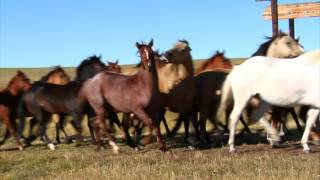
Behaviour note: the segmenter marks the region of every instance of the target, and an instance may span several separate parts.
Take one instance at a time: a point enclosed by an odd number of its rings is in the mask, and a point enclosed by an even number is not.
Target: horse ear
[[[298,43],[299,43],[300,37],[299,37],[294,40]]]
[[[17,73],[17,75],[23,75],[24,73],[22,71],[18,70]]]
[[[141,46],[137,41],[136,43],[136,47],[139,49]]]
[[[154,46],[153,45],[153,40],[152,38],[148,45],[150,47]]]
[[[119,60],[118,58],[115,62],[115,64],[118,64]]]
[[[222,53],[223,56],[225,54],[225,50],[223,50]]]

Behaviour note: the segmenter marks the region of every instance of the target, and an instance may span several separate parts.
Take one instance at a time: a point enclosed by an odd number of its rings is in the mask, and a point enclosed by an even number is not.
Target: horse
[[[74,124],[78,134],[76,139],[80,140],[82,128],[81,127],[81,121],[85,113],[86,114],[90,115],[90,107],[86,103],[81,101],[78,97],[81,88],[85,80],[89,79],[99,72],[105,70],[106,68],[105,64],[101,62],[101,58],[94,55],[82,61],[76,70],[76,76],[74,80],[67,84],[63,85],[57,85],[39,81],[34,83],[30,89],[24,94],[23,99],[27,109],[36,119],[39,126],[39,131],[35,134],[30,135],[26,140],[26,143],[29,144],[38,136],[40,135],[48,145],[50,149],[54,150],[55,146],[52,142],[48,137],[46,133],[46,127],[49,121],[52,114],[67,115],[72,115]],[[95,114],[91,115],[95,117]]]
[[[299,44],[299,39],[294,39],[286,33],[280,32],[280,33],[273,37],[266,37],[267,41],[260,45],[256,52],[253,53],[251,57],[256,56],[264,56],[278,58],[290,58],[295,57],[303,53],[304,51],[303,47]],[[287,129],[283,121],[282,120],[282,116],[283,114],[287,115],[289,113],[291,114],[296,124],[299,131],[303,131],[303,129],[299,122],[297,114],[295,112],[294,108],[290,108],[276,107],[273,106],[271,112],[272,117],[271,119],[271,123],[273,127],[277,128],[278,125],[281,121],[283,124],[283,129],[287,131]]]
[[[59,66],[54,66],[53,69],[39,79],[40,82],[44,82],[53,84],[62,85],[68,84],[70,81],[70,77],[64,70],[64,69]],[[24,105],[21,100],[18,106],[18,113],[17,111],[18,116],[20,115],[23,117],[19,117],[19,127],[18,132],[20,133],[20,137],[25,139],[26,138],[22,135],[24,128],[25,123],[25,119],[24,117],[26,112],[22,112],[25,108],[21,106],[25,106]],[[58,121],[60,122],[56,122],[56,139],[60,139],[59,136],[59,130],[63,131],[63,133],[67,136],[65,131],[61,125],[62,120]],[[31,134],[32,127],[36,124],[36,121],[33,117],[30,121],[29,135],[30,134]]]
[[[100,150],[100,137],[106,135],[110,145],[115,153],[119,153],[119,147],[114,142],[113,138],[107,130],[106,132],[106,125],[103,119],[106,113],[117,111],[120,111],[126,113],[132,113],[147,126],[148,126],[151,131],[155,127],[159,146],[160,144],[160,150],[165,151],[167,150],[166,146],[163,140],[159,126],[159,111],[161,107],[159,94],[160,92],[168,93],[172,88],[180,79],[176,71],[172,71],[172,73],[176,74],[176,78],[171,80],[170,82],[166,81],[166,87],[160,81],[161,79],[157,76],[157,71],[163,67],[165,67],[155,60],[152,48],[153,44],[153,39],[147,44],[142,44],[136,43],[141,59],[142,66],[139,68],[138,72],[133,75],[125,75],[117,73],[107,72],[107,71],[99,73],[95,76],[87,81],[85,83],[81,91],[81,97],[87,100],[96,113],[97,117],[95,123],[95,128],[97,136],[97,150]],[[158,86],[160,82],[163,86]]]
[[[320,50],[316,50],[307,52],[295,58],[283,59],[259,56],[252,57],[234,69],[228,76],[223,86],[221,103],[219,108],[218,115],[222,113],[230,101],[233,96],[233,107],[234,107],[230,116],[230,132],[228,144],[230,145],[229,151],[234,153],[235,149],[234,143],[235,129],[239,117],[251,98],[256,97],[260,98],[260,105],[252,114],[254,119],[259,120],[265,127],[268,133],[270,134],[271,144],[279,142],[280,140],[277,130],[273,128],[267,120],[269,118],[265,114],[270,108],[273,105],[284,107],[292,107],[298,105],[309,105],[308,116],[305,129],[301,141],[304,153],[309,153],[310,149],[307,142],[311,129],[317,118],[320,113],[320,96],[319,92],[320,82],[319,70],[320,66]],[[276,91],[272,88],[275,86],[278,87]]]
[[[18,105],[23,92],[30,88],[31,84],[29,78],[21,71],[17,71],[17,73],[9,82],[8,86],[0,92],[0,119],[5,125],[5,134],[4,139],[0,141],[0,145],[4,144],[6,140],[9,136],[10,134],[16,139],[16,143],[19,150],[22,150],[23,148],[18,136],[16,124],[15,120],[17,111],[17,107]]]
[[[230,71],[233,67],[233,66],[230,60],[230,59],[224,57],[225,52],[216,51],[216,53],[211,57],[203,62],[197,70],[194,75],[196,76],[200,74],[201,73],[209,71],[215,71],[230,72]]]
[[[108,61],[107,62],[108,66],[107,64],[106,69],[108,71],[119,73],[123,72],[122,71],[121,66],[117,63],[119,63],[119,60],[114,61],[116,62]]]

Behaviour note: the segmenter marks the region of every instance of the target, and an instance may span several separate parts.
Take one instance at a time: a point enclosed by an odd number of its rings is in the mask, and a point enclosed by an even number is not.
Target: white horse
[[[260,121],[265,127],[267,131],[271,136],[272,142],[278,142],[280,139],[277,130],[270,126],[267,115],[265,112],[273,105],[284,107],[292,107],[298,105],[309,105],[312,107],[308,112],[308,117],[304,133],[301,142],[304,153],[309,153],[310,149],[307,143],[310,131],[320,112],[320,50],[315,50],[301,55],[296,58],[288,59],[283,59],[267,57],[257,56],[250,58],[240,65],[234,68],[228,76],[223,87],[221,102],[218,113],[218,118],[230,102],[232,95],[234,100],[234,107],[230,116],[230,132],[229,139],[230,153],[235,151],[234,143],[235,131],[236,125],[242,112],[252,97],[259,97],[261,100],[260,106],[253,113],[253,118]]]

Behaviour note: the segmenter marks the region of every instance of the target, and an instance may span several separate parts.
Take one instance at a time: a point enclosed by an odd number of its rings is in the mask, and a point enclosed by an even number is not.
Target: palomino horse
[[[15,137],[17,145],[19,150],[23,150],[23,147],[19,140],[19,137],[16,130],[17,130],[15,119],[16,119],[16,113],[17,107],[21,98],[22,93],[29,89],[31,85],[29,79],[23,72],[19,71],[18,71],[16,75],[10,81],[8,85],[4,90],[0,91],[0,120],[4,123],[6,128],[5,132],[5,136],[3,140],[0,141],[0,145],[2,145],[6,140],[9,136],[9,131],[11,135]]]
[[[168,93],[177,82],[181,80],[176,71],[172,71],[175,75],[176,78],[170,81],[160,82],[161,78],[159,78],[157,72],[164,66],[155,61],[154,54],[152,49],[153,41],[150,41],[148,45],[136,43],[141,59],[142,65],[137,73],[133,75],[126,75],[108,72],[102,72],[87,81],[83,86],[81,96],[86,99],[95,111],[97,115],[95,126],[96,126],[97,141],[98,149],[100,149],[100,139],[102,135],[106,135],[114,152],[117,153],[119,149],[117,145],[114,142],[112,137],[106,129],[106,125],[104,119],[105,114],[110,112],[119,111],[126,113],[134,113],[135,116],[146,124],[151,129],[156,128],[157,137],[161,150],[164,151],[167,149],[161,135],[159,124],[159,112],[161,107],[159,95],[160,91]],[[105,109],[106,105],[109,109]],[[161,83],[167,83],[164,85]]]
[[[284,107],[292,107],[298,105],[310,105],[305,130],[301,140],[304,152],[309,154],[310,150],[307,143],[311,128],[315,122],[320,112],[320,83],[320,77],[319,73],[320,63],[320,50],[315,50],[301,55],[296,58],[288,59],[280,59],[260,56],[252,57],[234,69],[228,76],[224,84],[221,103],[218,115],[222,113],[232,97],[233,96],[234,107],[230,116],[230,134],[229,139],[230,153],[235,151],[234,143],[235,129],[239,117],[251,98],[253,97],[257,97],[261,100],[260,105],[253,113],[255,119],[259,120],[265,127],[271,138],[271,143],[280,141],[277,130],[270,126],[267,116],[264,116],[266,111],[273,105]],[[274,90],[274,86],[278,87],[276,91]]]
[[[85,104],[87,103],[81,101],[78,97],[79,92],[82,86],[84,81],[92,77],[97,73],[106,69],[105,64],[101,62],[100,57],[92,56],[81,62],[81,64],[77,67],[75,80],[74,80],[67,84],[63,85],[59,85],[51,84],[43,82],[35,82],[29,90],[24,94],[23,99],[29,112],[35,117],[39,126],[39,131],[37,134],[29,136],[26,141],[29,144],[38,136],[40,135],[48,145],[51,150],[56,148],[48,137],[46,133],[46,126],[48,123],[52,114],[67,115],[72,115],[74,124],[78,134],[78,138],[82,137],[81,136],[81,121],[84,114],[87,114],[90,108]]]

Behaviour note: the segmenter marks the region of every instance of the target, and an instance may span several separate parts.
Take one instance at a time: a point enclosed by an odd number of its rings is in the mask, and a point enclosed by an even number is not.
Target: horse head
[[[105,67],[107,67],[107,71],[116,72],[117,73],[121,73],[122,72],[121,67],[122,66],[118,65],[118,61],[119,63],[118,58],[115,62],[107,61],[108,65]]]
[[[290,58],[298,56],[304,52],[304,51],[303,47],[299,44],[299,39],[295,39],[291,37],[288,34],[281,32],[279,34],[273,37],[267,37],[266,36],[267,40],[265,43],[261,44],[257,51],[251,56],[264,56],[280,58]]]
[[[15,92],[24,92],[30,88],[31,86],[30,79],[21,71],[17,71],[17,74],[11,79],[9,83],[8,88],[14,91]]]
[[[143,68],[149,71],[152,65],[154,58],[154,51],[152,50],[153,42],[153,38],[148,44],[140,43],[136,42],[136,46],[141,57],[141,64]]]
[[[171,62],[175,64],[183,64],[186,68],[189,74],[192,76],[193,74],[194,69],[193,68],[192,57],[190,51],[191,53],[191,48],[189,47],[189,43],[185,40],[179,40],[171,49],[165,52],[164,56]]]

